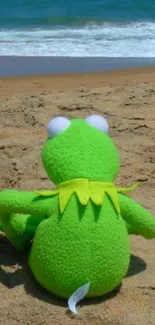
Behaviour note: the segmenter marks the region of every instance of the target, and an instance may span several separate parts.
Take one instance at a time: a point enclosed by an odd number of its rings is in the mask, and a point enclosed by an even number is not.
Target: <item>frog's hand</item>
[[[135,230],[129,223],[125,222],[126,227],[129,235],[139,235],[139,233],[135,231]]]
[[[0,215],[5,215],[13,213],[29,214],[35,216],[45,217],[49,216],[51,209],[53,197],[50,197],[47,198],[40,196],[34,192],[22,192],[15,190],[4,190],[0,192]]]
[[[3,232],[4,231],[1,223],[0,224],[0,231]]]
[[[35,235],[38,226],[43,219],[43,218],[35,216],[36,217],[34,217],[30,215],[14,213],[15,214],[11,214],[0,216],[1,222],[1,228],[2,230],[10,241],[18,250],[22,250],[29,245],[32,241]]]
[[[133,233],[138,235],[138,234],[144,237],[144,238],[151,239],[155,238],[155,219],[148,211],[135,201],[129,197],[120,193],[118,195],[122,218],[124,219],[126,223],[130,225],[132,227],[129,229],[133,229]]]

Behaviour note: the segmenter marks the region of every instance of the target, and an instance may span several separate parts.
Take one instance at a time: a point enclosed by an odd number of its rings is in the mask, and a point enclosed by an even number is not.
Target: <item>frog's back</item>
[[[90,282],[90,288],[88,297],[99,296],[111,291],[118,286],[128,270],[129,260],[129,243],[127,231],[123,219],[116,212],[110,200],[106,194],[103,206],[96,206],[90,201],[86,207],[82,206],[78,201],[75,195],[73,195],[67,207],[61,216],[58,206],[58,199],[56,196],[53,210],[53,214],[50,218],[45,220],[40,224],[36,233],[29,260],[30,266],[35,277],[41,285],[51,292],[57,295],[68,298],[75,290],[84,284]]]

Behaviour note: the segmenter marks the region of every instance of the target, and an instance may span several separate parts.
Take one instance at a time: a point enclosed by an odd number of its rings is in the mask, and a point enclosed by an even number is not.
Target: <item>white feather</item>
[[[68,302],[68,307],[72,313],[77,314],[76,304],[86,296],[89,290],[90,284],[90,282],[77,289],[69,299]]]

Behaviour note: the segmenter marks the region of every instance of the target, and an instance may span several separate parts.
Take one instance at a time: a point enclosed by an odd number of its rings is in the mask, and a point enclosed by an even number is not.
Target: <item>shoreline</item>
[[[144,67],[128,68],[98,72],[77,73],[55,74],[44,74],[30,75],[4,76],[0,76],[0,94],[1,98],[20,94],[24,94],[31,95],[34,93],[46,92],[51,90],[54,91],[67,91],[73,89],[77,89],[83,87],[99,88],[114,87],[122,87],[122,85],[131,85],[144,84],[155,83],[155,65],[153,66]]]
[[[82,73],[96,73],[108,71],[117,71],[122,69],[126,69],[141,68],[146,67],[155,66],[155,58],[119,58],[97,57],[30,57],[4,56],[0,56],[0,77],[10,77],[40,75],[56,75]]]

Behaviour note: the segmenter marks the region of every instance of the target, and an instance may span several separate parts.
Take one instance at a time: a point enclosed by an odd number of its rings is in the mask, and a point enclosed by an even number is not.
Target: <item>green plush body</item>
[[[60,296],[69,297],[77,288],[90,281],[91,284],[88,296],[100,296],[110,291],[119,285],[127,271],[129,262],[129,247],[128,236],[124,221],[121,217],[116,217],[115,211],[106,195],[105,199],[104,206],[100,207],[95,207],[90,201],[86,207],[80,206],[75,195],[73,195],[62,217],[58,210],[57,197],[53,203],[55,207],[54,211],[57,212],[53,218],[52,217],[44,221],[39,225],[31,252],[29,262],[30,266],[38,281],[47,289]],[[44,249],[46,246],[46,255]]]
[[[143,207],[127,196],[119,193],[118,198],[121,213],[117,213],[109,197],[105,195],[103,204],[97,206],[90,199],[86,205],[81,204],[76,194],[72,195],[63,213],[60,211],[58,194],[52,197],[43,197],[33,192],[21,192],[14,190],[5,190],[0,193],[0,218],[2,227],[8,238],[19,250],[24,249],[27,244],[33,241],[29,257],[29,265],[35,277],[40,284],[49,291],[59,296],[67,298],[78,288],[84,284],[90,282],[90,289],[87,296],[92,297],[100,296],[111,291],[120,284],[128,270],[130,258],[130,248],[128,234],[141,235],[149,239],[155,238],[155,219]],[[71,126],[63,133],[52,139],[48,139],[44,147],[42,155],[44,165],[49,177],[56,185],[69,180],[85,178],[90,181],[113,182],[119,169],[119,159],[117,151],[110,137],[102,133],[81,120],[73,120]]]

